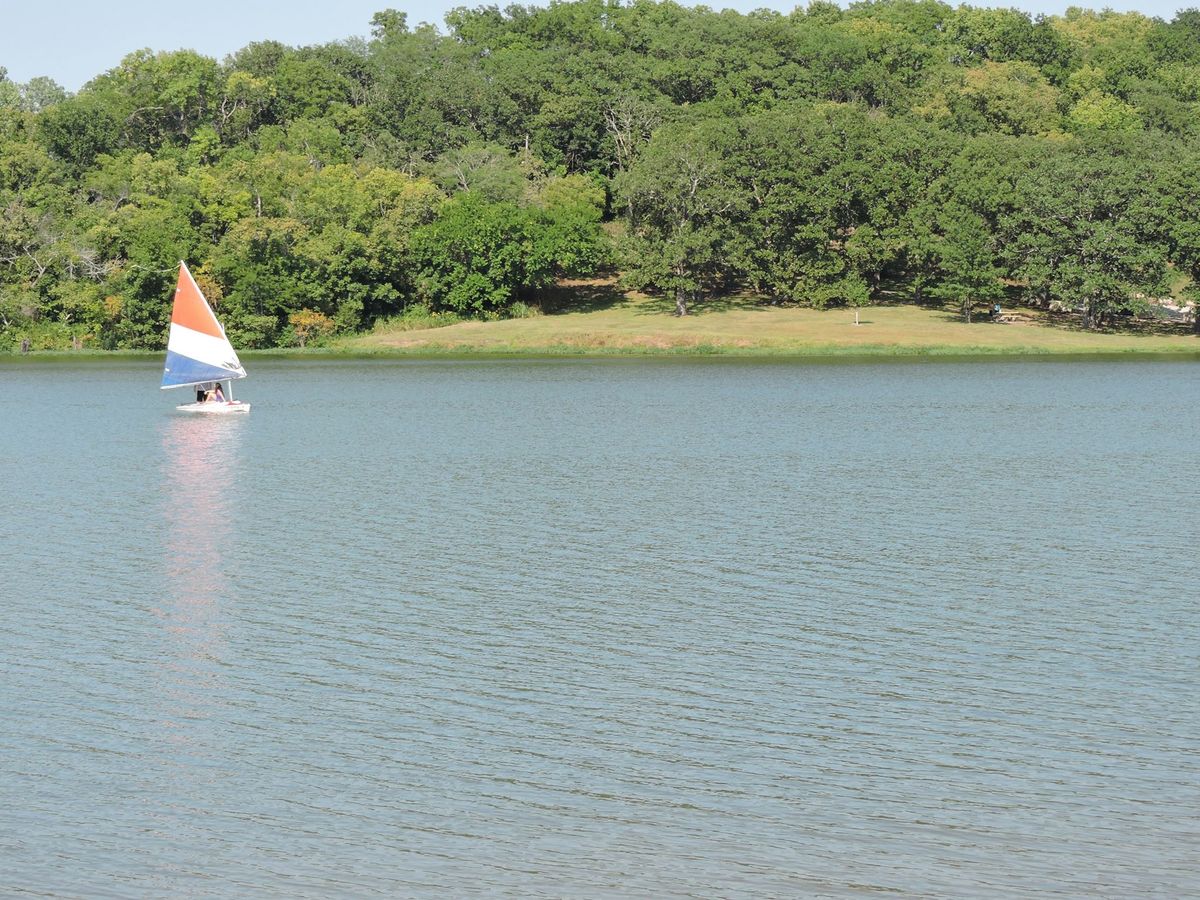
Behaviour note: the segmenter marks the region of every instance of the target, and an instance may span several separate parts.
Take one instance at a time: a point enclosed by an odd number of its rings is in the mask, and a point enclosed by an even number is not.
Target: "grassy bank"
[[[1037,310],[1010,310],[1016,320],[997,324],[984,318],[969,324],[953,311],[909,306],[884,306],[859,309],[857,326],[853,309],[823,311],[765,306],[738,300],[702,304],[690,317],[674,317],[663,301],[633,294],[608,303],[593,303],[590,308],[520,319],[487,322],[471,321],[423,330],[385,330],[340,341],[335,349],[354,352],[409,354],[456,354],[641,355],[670,354],[791,355],[899,355],[1200,353],[1200,339],[1177,325],[1116,331],[1083,331],[1074,316],[1053,316]]]
[[[868,356],[1077,355],[1200,355],[1200,338],[1181,325],[1136,325],[1123,329],[1088,331],[1079,328],[1078,317],[1025,309],[1005,310],[1012,321],[995,324],[983,316],[968,325],[955,310],[901,305],[867,307],[856,311],[844,309],[823,311],[762,305],[742,297],[701,303],[689,317],[675,317],[666,301],[635,294],[621,296],[609,284],[564,290],[557,299],[565,305],[562,312],[500,321],[460,321],[438,327],[418,327],[430,321],[413,321],[336,341],[331,346],[251,351],[242,348],[241,356],[315,357],[329,355],[468,356],[591,356],[698,355],[843,357]],[[12,359],[96,359],[158,357],[161,351],[83,351],[37,351],[29,355],[1,354]]]

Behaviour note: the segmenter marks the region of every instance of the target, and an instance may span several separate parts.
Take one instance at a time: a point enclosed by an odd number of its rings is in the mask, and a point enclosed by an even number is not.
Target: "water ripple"
[[[520,896],[1184,895],[1200,893],[1199,628],[1193,560],[1199,498],[1187,466],[1198,444],[1195,365],[1159,363],[819,365],[660,361],[463,363],[261,361],[243,393],[256,404],[251,417],[211,422],[172,415],[148,363],[0,367],[0,473],[11,497],[0,523],[5,622],[0,645],[0,893],[75,896]]]

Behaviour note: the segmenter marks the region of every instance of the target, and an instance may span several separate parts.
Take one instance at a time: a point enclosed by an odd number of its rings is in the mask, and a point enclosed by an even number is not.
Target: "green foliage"
[[[982,146],[971,164],[997,170],[1001,158],[1008,162],[1003,195],[994,189],[975,193],[990,219],[1009,275],[1023,283],[1031,299],[1059,303],[1080,311],[1084,326],[1097,325],[1121,315],[1142,311],[1145,296],[1155,296],[1165,288],[1169,243],[1164,239],[1163,216],[1173,215],[1166,207],[1156,172],[1169,163],[1152,140],[1097,132],[1083,140],[1047,147],[1025,139]],[[956,170],[960,185],[975,177],[997,179],[975,170]]]
[[[101,99],[87,94],[64,101],[45,111],[38,119],[39,136],[49,152],[64,163],[77,178],[92,165],[98,156],[115,148],[121,133],[120,122],[112,109]]]
[[[746,192],[736,179],[730,159],[722,151],[730,145],[733,136],[723,122],[705,122],[697,126],[661,129],[627,172],[617,178],[617,193],[630,210],[631,222],[623,259],[628,283],[635,287],[662,290],[674,298],[677,315],[688,314],[687,298],[699,296],[732,276],[735,261],[725,248],[732,246],[737,236],[736,223],[742,218],[747,202]]]
[[[507,308],[504,312],[505,318],[515,319],[534,318],[542,315],[542,311],[539,307],[528,304],[523,301],[516,301]]]
[[[446,16],[447,34],[384,9],[371,22],[371,37],[296,49],[271,40],[251,44],[220,63],[189,50],[131,53],[72,96],[45,77],[17,85],[0,69],[0,347],[25,334],[39,346],[161,347],[177,260],[189,260],[239,347],[308,342],[390,321],[434,322],[445,316],[530,315],[553,280],[621,262],[627,284],[667,295],[681,313],[710,293],[748,287],[772,302],[858,305],[893,296],[935,297],[965,309],[1006,287],[1031,301],[1080,309],[1089,325],[1133,312],[1161,285],[1168,266],[1200,283],[1200,206],[1194,187],[1200,160],[1200,12],[1184,10],[1170,22],[1109,10],[1033,18],[1017,10],[951,6],[938,0],[863,0],[844,8],[820,1],[791,13],[717,11],[665,1],[569,0],[544,6],[456,8]]]
[[[388,332],[432,329],[451,325],[464,320],[458,313],[446,310],[434,311],[426,304],[417,304],[408,307],[399,315],[378,319],[375,324],[375,330]]]
[[[20,107],[21,93],[20,88],[8,78],[6,68],[0,66],[0,108],[7,108],[14,109]]]
[[[1133,106],[1113,96],[1094,90],[1088,92],[1075,103],[1068,115],[1068,120],[1073,130],[1082,131],[1094,130],[1130,132],[1140,130],[1142,124],[1137,111]]]
[[[30,349],[36,351],[42,350],[63,351],[95,348],[98,342],[93,334],[85,331],[78,325],[60,322],[31,321],[0,330],[0,351],[17,352],[22,346],[24,341],[28,340]]]
[[[978,66],[962,71],[958,83],[948,86],[926,108],[935,120],[939,119],[966,133],[1045,134],[1060,129],[1059,93],[1033,65],[1021,61],[1003,62],[986,61]]]
[[[937,211],[935,227],[937,236],[935,251],[940,278],[931,293],[959,306],[966,321],[971,321],[972,310],[976,303],[990,301],[1002,297],[1004,292],[999,269],[996,264],[997,252],[993,233],[982,216],[967,207],[950,202]]]
[[[734,169],[749,208],[735,244],[738,266],[756,289],[774,300],[824,307],[831,304],[858,305],[868,303],[886,271],[901,264],[910,234],[906,208],[919,196],[928,172],[937,170],[941,153],[938,142],[912,125],[850,107],[825,105],[783,108],[739,122],[740,141],[734,152]]]
[[[518,203],[525,192],[525,177],[517,160],[500,146],[482,144],[472,144],[449,151],[438,159],[437,179],[440,186],[448,193],[471,191],[493,203]]]
[[[435,221],[416,230],[413,237],[413,251],[418,270],[418,296],[433,309],[448,309],[461,314],[485,314],[501,310],[516,300],[520,292],[544,286],[553,277],[552,260],[528,252],[536,237],[535,219],[526,211],[507,201],[492,202],[484,195],[466,191],[444,203]]]
[[[303,309],[289,314],[288,323],[299,347],[304,348],[311,342],[316,343],[329,336],[335,329],[336,323],[325,314],[315,310]]]

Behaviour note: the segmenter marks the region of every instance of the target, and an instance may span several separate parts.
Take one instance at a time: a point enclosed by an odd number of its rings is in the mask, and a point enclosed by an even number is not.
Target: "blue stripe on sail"
[[[232,372],[222,367],[210,365],[168,350],[162,382],[162,387],[169,387],[233,379],[243,377],[241,372]]]

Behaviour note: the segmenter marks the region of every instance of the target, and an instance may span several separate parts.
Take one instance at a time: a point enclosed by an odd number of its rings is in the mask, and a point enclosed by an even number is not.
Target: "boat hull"
[[[241,401],[202,401],[177,406],[176,410],[181,412],[211,415],[221,415],[241,413],[248,413],[250,409],[250,403]]]

